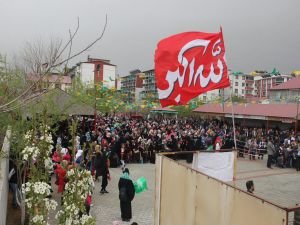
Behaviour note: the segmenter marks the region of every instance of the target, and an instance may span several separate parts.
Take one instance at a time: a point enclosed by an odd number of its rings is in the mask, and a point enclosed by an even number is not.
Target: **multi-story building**
[[[223,89],[225,90],[218,89],[207,92],[202,94],[198,97],[201,101],[205,102],[209,102],[214,100],[223,98],[224,100],[228,100],[230,95],[231,94],[240,98],[243,98],[250,101],[255,100],[260,100],[265,99],[269,97],[269,90],[276,85],[286,82],[293,77],[290,75],[271,74],[264,71],[263,72],[254,74],[234,73],[229,74],[230,83],[230,87]],[[155,72],[153,69],[142,72],[139,70],[132,71],[128,76],[122,78],[122,92],[127,94],[130,102],[132,102],[139,98],[145,99],[154,98],[154,99],[158,97],[156,84],[155,77]],[[143,77],[143,81],[142,86],[144,89],[142,92],[141,96],[137,96],[136,84],[137,78]]]
[[[147,99],[151,98],[156,99],[158,98],[157,88],[156,86],[155,73],[154,69],[152,69],[143,72],[143,84],[144,90],[142,93],[142,97],[143,99]]]
[[[255,83],[255,95],[259,98],[267,98],[269,97],[270,89],[275,86],[286,82],[291,79],[292,79],[292,76],[290,75],[272,75],[274,76],[267,74],[269,75],[260,76],[256,76],[254,77]]]
[[[116,76],[116,89],[117,91],[121,91],[121,82],[122,78],[118,73]]]
[[[240,73],[236,74],[230,74],[229,76],[231,85],[232,93],[235,96],[243,98],[251,98],[255,96],[255,92],[254,87],[255,87],[254,82],[254,76],[246,74]]]
[[[269,97],[271,101],[275,101],[292,102],[299,102],[300,92],[300,75],[299,77],[293,78],[286,82],[275,86],[271,87],[269,91]]]
[[[126,96],[126,100],[124,100],[131,103],[134,102],[139,102],[142,98],[142,92],[144,91],[143,84],[143,78],[144,74],[139,70],[138,69],[130,72],[130,73],[128,76],[122,77],[121,82],[121,93],[125,94]]]
[[[266,74],[259,75],[255,75],[239,73],[237,74],[231,74],[230,77],[232,91],[233,95],[243,98],[248,99],[254,98],[259,99],[264,99],[269,97],[269,90],[276,85],[286,82],[293,77],[290,75],[274,75],[266,73]]]
[[[92,87],[96,84],[98,83],[102,83],[104,87],[111,88],[116,88],[117,83],[116,78],[117,66],[113,64],[110,63],[110,60],[92,58],[88,57],[87,61],[78,63],[72,70],[70,73],[72,78],[79,78],[81,82],[85,85]]]
[[[218,89],[210,91],[209,91],[200,95],[199,95],[198,99],[204,102],[209,102],[214,100],[222,96],[222,94],[220,90]]]

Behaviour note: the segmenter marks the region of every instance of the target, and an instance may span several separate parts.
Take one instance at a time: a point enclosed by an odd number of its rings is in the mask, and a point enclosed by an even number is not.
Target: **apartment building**
[[[274,76],[270,75],[267,75],[263,76],[256,76],[254,77],[255,81],[255,95],[260,98],[269,98],[270,94],[270,89],[271,89],[275,86],[279,85],[286,82],[291,79],[292,79],[292,76],[290,75],[278,75]]]
[[[260,75],[255,75],[239,73],[240,74],[230,74],[231,86],[233,95],[247,99],[256,98],[260,99],[269,98],[269,93],[271,88],[275,86],[286,82],[292,78],[292,76],[290,75],[274,75],[267,73]]]
[[[282,102],[280,101],[287,102],[298,102],[299,104],[300,92],[300,76],[298,77],[293,78],[286,82],[272,87],[269,91],[269,99],[272,101],[277,101]]]
[[[255,96],[255,89],[254,80],[254,76],[246,74],[240,73],[236,74],[231,74],[229,75],[231,84],[232,94],[238,97],[245,98],[251,98]]]
[[[142,99],[156,98],[157,99],[158,97],[157,88],[156,86],[155,73],[154,69],[152,69],[143,72],[143,85],[144,89],[142,93]]]
[[[131,70],[130,74],[124,77],[122,77],[121,82],[121,93],[125,94],[126,96],[126,100],[124,101],[131,103],[135,102],[139,102],[142,98],[142,94],[144,90],[143,81],[144,74],[139,70],[137,69],[132,71]]]
[[[111,88],[116,88],[117,84],[116,78],[117,76],[117,66],[113,64],[110,63],[110,60],[103,59],[93,58],[88,57],[87,61],[83,62],[79,62],[72,70],[70,73],[72,79],[79,78],[81,82],[87,86],[94,87],[94,85],[98,83],[102,83],[104,87]]]

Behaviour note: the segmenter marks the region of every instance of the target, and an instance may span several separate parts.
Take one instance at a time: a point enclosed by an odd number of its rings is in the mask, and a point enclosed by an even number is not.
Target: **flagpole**
[[[232,91],[230,87],[230,98],[232,105],[232,120],[233,128],[234,144],[235,150],[237,150],[236,139],[236,135],[235,124],[234,109],[234,104],[232,98]]]
[[[224,95],[224,87],[222,90],[222,108],[224,114],[224,100],[225,102]]]
[[[233,129],[234,145],[234,162],[233,175],[233,179],[234,185],[235,187],[235,183],[237,176],[236,178],[237,172],[237,156],[238,154],[237,150],[236,137],[235,122],[234,111],[234,103],[232,99],[232,90],[230,87],[230,98],[232,105],[232,119]]]

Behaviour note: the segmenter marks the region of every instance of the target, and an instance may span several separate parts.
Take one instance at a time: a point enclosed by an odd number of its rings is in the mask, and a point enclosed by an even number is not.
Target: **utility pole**
[[[97,90],[96,83],[94,80],[94,94],[95,92],[94,97],[95,102],[94,107],[94,130],[96,133],[96,129],[97,115]]]
[[[222,90],[222,110],[224,114],[224,108],[225,101],[224,97],[225,99],[224,94],[224,87]]]
[[[295,128],[295,135],[297,133],[298,129],[298,122],[299,116],[298,118],[299,112],[299,104],[300,100],[299,95],[299,91],[298,89],[297,99],[296,97],[297,101],[297,107],[296,112],[298,113],[296,113]]]

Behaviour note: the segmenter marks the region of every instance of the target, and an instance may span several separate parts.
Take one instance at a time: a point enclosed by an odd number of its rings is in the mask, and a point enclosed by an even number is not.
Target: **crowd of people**
[[[272,169],[272,165],[282,168],[294,168],[298,171],[300,171],[300,136],[293,130],[266,129],[258,128],[242,128],[236,133],[238,141],[239,157],[246,157],[247,154],[250,160],[262,159],[266,153],[268,157],[267,167]]]
[[[233,146],[232,137],[232,130],[226,123],[216,120],[215,121],[190,119],[184,120],[178,120],[168,119],[158,120],[134,119],[122,117],[111,117],[107,116],[99,118],[96,125],[91,121],[82,122],[78,124],[77,134],[74,140],[66,126],[60,126],[60,128],[53,138],[55,147],[51,156],[53,162],[56,175],[56,183],[58,186],[58,192],[62,193],[67,182],[66,178],[67,170],[73,166],[74,164],[83,168],[91,171],[97,181],[102,176],[102,180],[100,194],[106,194],[110,192],[106,189],[110,178],[109,167],[117,167],[121,165],[125,168],[125,164],[132,163],[155,163],[155,153],[165,151],[190,151],[200,149],[204,150],[208,148],[230,148]],[[121,216],[123,221],[129,221],[132,217],[131,204],[134,194],[128,171],[124,170],[119,183]],[[88,196],[86,203],[86,213],[89,214],[91,203],[91,196]],[[125,184],[130,193],[126,198],[122,194],[122,189]]]
[[[85,123],[78,131],[76,139],[77,150],[83,150],[83,159],[91,163],[92,156],[87,152],[95,152],[95,146],[98,144],[110,162],[110,167],[116,167],[125,163],[140,163],[155,162],[155,153],[167,151],[217,150],[225,149],[232,149],[235,145],[233,132],[233,128],[231,124],[220,120],[186,119],[177,120],[173,119],[135,119],[123,117],[105,116],[99,118],[95,126],[94,121]],[[239,156],[244,157],[249,156],[249,160],[262,159],[267,154],[271,159],[271,163],[283,168],[287,167],[291,167],[299,169],[300,166],[298,161],[300,156],[299,135],[292,130],[280,130],[280,128],[253,128],[242,126],[236,124],[235,128],[236,140],[236,146],[239,151]],[[57,139],[61,142],[63,148],[67,148],[70,140],[70,138],[67,133],[61,133]],[[274,149],[271,151],[270,143],[274,144]]]
[[[77,149],[83,150],[83,159],[87,160],[89,151],[95,152],[95,146],[99,145],[109,158],[111,167],[115,167],[123,163],[140,163],[155,162],[155,153],[166,151],[185,151],[228,148],[234,147],[233,138],[233,133],[232,128],[222,121],[214,120],[207,120],[189,119],[183,120],[167,119],[157,120],[135,119],[115,117],[102,117],[97,122],[96,131],[93,123],[90,124],[86,123],[84,129],[79,130],[76,140]],[[71,136],[63,132],[56,138],[63,148],[68,148]]]
[[[51,157],[54,164],[54,171],[56,175],[56,183],[58,186],[58,192],[63,193],[67,180],[65,179],[68,169],[75,165],[90,171],[97,181],[100,176],[102,179],[100,194],[108,194],[107,185],[110,178],[109,168],[121,166],[125,169],[125,164],[132,163],[155,163],[155,154],[159,152],[174,151],[212,150],[219,151],[223,149],[231,149],[237,147],[239,157],[249,157],[250,160],[261,159],[267,154],[268,158],[267,166],[271,169],[273,165],[284,168],[296,168],[298,172],[300,169],[300,135],[293,130],[280,130],[280,128],[252,128],[243,126],[236,124],[234,130],[231,123],[215,119],[202,119],[198,118],[182,119],[150,119],[110,116],[101,116],[96,121],[80,119],[74,140],[66,124],[60,125],[57,132],[53,133],[54,147]],[[131,204],[122,202],[121,205],[122,219],[127,221],[131,219]],[[86,200],[86,213],[89,214],[91,203],[91,198],[90,194]],[[121,179],[122,183],[127,183],[129,171],[128,174],[122,174]],[[134,195],[129,197],[132,201]],[[121,189],[119,198],[121,198]]]

